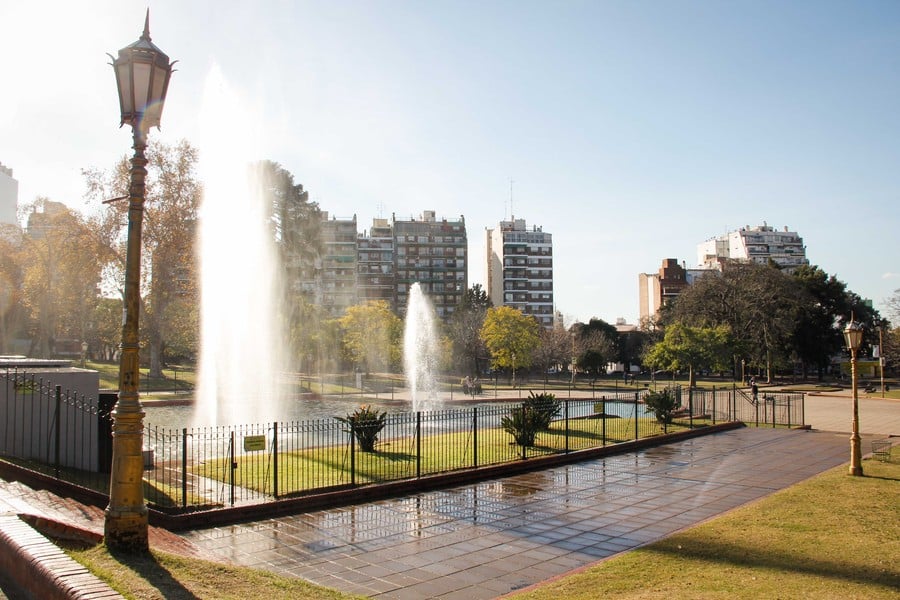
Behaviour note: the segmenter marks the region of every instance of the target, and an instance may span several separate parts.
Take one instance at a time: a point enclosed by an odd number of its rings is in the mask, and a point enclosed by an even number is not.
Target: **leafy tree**
[[[677,322],[670,325],[666,328],[663,340],[653,345],[645,356],[644,362],[653,367],[672,371],[687,369],[689,373],[689,384],[692,388],[696,384],[695,375],[696,370],[702,368],[720,369],[727,359],[730,342],[730,330],[726,324],[713,327],[694,327]]]
[[[0,225],[0,354],[12,354],[12,340],[16,337],[24,334],[28,320],[28,315],[24,307],[22,293],[24,273],[24,255],[22,251],[22,233],[17,226]]]
[[[728,261],[721,274],[711,274],[701,278],[683,292],[665,314],[664,329],[674,321],[696,327],[713,327],[726,324],[731,332],[733,361],[748,358],[751,364],[764,368],[770,381],[773,368],[778,364],[789,364],[795,327],[803,305],[804,291],[796,280],[779,270],[765,265]]]
[[[480,334],[491,355],[493,368],[507,368],[512,370],[514,378],[515,369],[531,366],[533,359],[533,353],[540,340],[538,331],[540,327],[535,319],[512,307],[505,306],[491,308],[487,310]]]
[[[449,337],[452,342],[454,354],[458,359],[458,363],[470,375],[476,377],[480,373],[479,364],[479,358],[487,357],[488,352],[484,342],[480,335],[487,310],[492,307],[492,303],[480,284],[475,284],[467,290],[448,321],[447,329]]]
[[[849,296],[844,283],[827,274],[817,266],[809,266],[803,265],[795,271],[794,277],[805,291],[806,295],[794,329],[793,344],[800,362],[803,376],[806,379],[808,366],[815,367],[820,380],[833,357],[843,345],[843,337],[839,325],[851,312]]]
[[[567,331],[562,326],[555,326],[549,329],[543,327],[539,330],[540,342],[534,352],[535,363],[541,368],[545,381],[550,368],[560,364],[567,364],[572,359],[574,350],[574,335]]]
[[[184,306],[180,300],[197,298],[195,254],[195,232],[201,193],[201,186],[195,172],[198,156],[197,150],[186,140],[170,145],[151,139],[145,153],[148,160],[144,208],[141,286],[142,337],[148,342],[151,377],[160,377],[168,337],[177,335],[186,340],[185,332],[175,333],[170,329],[179,323],[196,330],[199,324],[186,322],[194,312],[173,314]],[[128,202],[112,202],[107,212],[97,220],[98,234],[108,239],[109,247],[116,258],[114,278],[118,287],[123,282]],[[110,171],[94,169],[84,171],[88,189],[87,196],[96,202],[127,195],[130,181],[130,161],[126,156]]]
[[[344,357],[359,368],[368,373],[373,369],[381,369],[400,365],[403,323],[391,310],[387,302],[379,300],[349,307],[344,316],[338,320],[342,333],[342,345]]]
[[[315,268],[315,262],[322,255],[321,228],[322,214],[317,202],[309,202],[308,192],[304,190],[302,185],[295,183],[293,174],[275,162],[266,160],[253,165],[255,176],[266,197],[273,238],[278,245],[289,273],[296,268],[298,279],[310,279]]]
[[[598,376],[605,372],[607,365],[617,357],[617,351],[618,333],[614,326],[601,319],[593,318],[586,324],[577,323],[572,326],[575,337],[576,353],[578,366],[586,372],[591,373]]]
[[[27,232],[21,238],[21,301],[29,316],[31,344],[30,353],[50,357],[54,352],[55,340],[62,339],[85,340],[98,294],[101,269],[100,260],[105,254],[84,218],[64,205],[44,198],[39,198],[25,209],[29,211]]]

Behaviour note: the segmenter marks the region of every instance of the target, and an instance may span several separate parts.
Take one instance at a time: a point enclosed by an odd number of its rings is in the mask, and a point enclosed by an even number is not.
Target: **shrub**
[[[559,414],[561,405],[554,395],[545,393],[536,395],[532,392],[529,397],[518,407],[511,410],[510,414],[502,418],[501,423],[502,428],[514,438],[516,444],[529,447],[534,445],[537,433],[548,430],[553,418]]]
[[[350,425],[350,430],[357,441],[361,450],[365,452],[375,452],[375,446],[379,434],[385,426],[387,413],[383,411],[374,410],[368,405],[362,405],[352,413],[344,417],[335,417],[340,421]]]
[[[673,420],[673,413],[678,407],[678,400],[676,395],[673,390],[667,389],[660,391],[655,391],[647,393],[643,399],[645,405],[648,411],[654,413],[658,422],[665,425],[671,424]]]

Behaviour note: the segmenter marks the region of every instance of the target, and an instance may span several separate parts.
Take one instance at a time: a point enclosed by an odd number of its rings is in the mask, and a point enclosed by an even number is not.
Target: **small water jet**
[[[439,407],[437,376],[440,359],[438,338],[436,330],[434,312],[430,302],[422,290],[420,284],[417,282],[412,284],[409,291],[404,333],[404,372],[410,394],[412,411],[421,411],[434,410]]]

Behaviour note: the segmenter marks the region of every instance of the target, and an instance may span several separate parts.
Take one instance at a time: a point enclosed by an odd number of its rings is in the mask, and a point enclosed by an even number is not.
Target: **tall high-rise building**
[[[393,219],[395,291],[395,309],[401,315],[405,315],[410,285],[418,282],[431,301],[438,317],[444,319],[451,315],[461,300],[468,286],[467,277],[467,237],[464,216],[458,220],[436,219],[435,211],[424,211],[420,219],[402,220]]]
[[[524,219],[513,218],[509,221],[501,221],[496,228],[486,230],[487,256],[487,294],[495,306],[511,306],[519,309],[525,314],[534,316],[543,327],[551,328],[554,324],[553,268],[552,235],[535,226],[528,230]]]
[[[18,225],[17,216],[18,182],[13,176],[13,170],[0,163],[0,224],[14,225]]]
[[[347,308],[357,303],[357,262],[358,258],[357,241],[357,223],[355,215],[350,219],[329,218],[328,213],[323,211],[320,231],[323,250],[321,276],[322,304],[331,315],[336,317],[343,315]]]
[[[765,223],[760,226],[747,226],[718,237],[711,238],[697,245],[698,263],[703,268],[718,268],[719,264],[727,260],[736,260],[766,264],[771,260],[789,273],[800,266],[809,264],[802,239],[797,232],[789,231],[787,227],[779,231]]]
[[[367,232],[360,233],[357,237],[358,257],[357,264],[358,270],[357,281],[358,297],[361,302],[373,300],[384,300],[395,310],[394,244],[392,227],[387,219],[375,218],[371,227]]]

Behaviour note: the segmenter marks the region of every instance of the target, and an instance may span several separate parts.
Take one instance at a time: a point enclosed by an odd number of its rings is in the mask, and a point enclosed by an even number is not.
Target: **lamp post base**
[[[149,551],[148,532],[148,515],[146,507],[136,507],[132,510],[116,510],[108,507],[105,513],[104,540],[106,545],[110,549],[134,554],[139,553],[145,553]]]
[[[848,473],[852,476],[863,476],[863,470],[861,464],[861,450],[860,437],[854,433],[850,439],[850,452],[851,456],[849,469]]]

